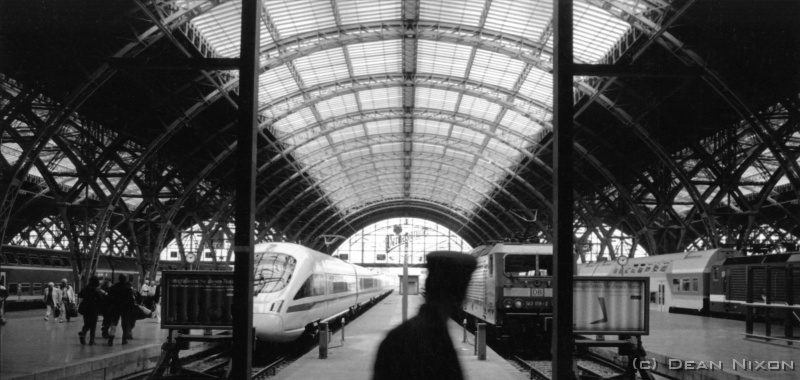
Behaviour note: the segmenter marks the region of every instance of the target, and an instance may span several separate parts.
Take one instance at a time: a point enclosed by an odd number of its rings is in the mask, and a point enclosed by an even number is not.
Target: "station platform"
[[[310,379],[323,377],[328,380],[368,379],[372,377],[375,358],[379,345],[391,329],[402,323],[402,297],[394,292],[345,327],[345,341],[341,343],[341,333],[337,332],[331,339],[329,351],[327,359],[319,359],[319,350],[313,350],[279,372],[273,379]],[[487,346],[487,359],[480,362],[474,354],[474,347],[469,343],[462,343],[463,337],[462,328],[452,320],[448,325],[450,334],[458,355],[465,379],[480,380],[484,379],[501,380],[523,380],[528,378],[527,374],[519,371],[489,348]],[[415,316],[420,306],[424,301],[423,296],[409,296],[408,318]],[[470,333],[468,341],[474,343],[474,337]]]
[[[642,337],[642,342],[648,358],[657,362],[656,372],[662,372],[679,379],[730,380],[758,379],[785,380],[800,378],[800,341],[791,345],[779,340],[766,341],[761,339],[744,338],[745,321],[655,311],[650,309],[650,335]],[[623,363],[615,350],[603,349],[592,350]],[[783,336],[783,327],[773,326],[772,336],[779,338]],[[764,335],[764,323],[756,323],[754,333]],[[670,370],[670,358],[674,368],[682,364],[684,368]],[[793,364],[794,370],[788,367]],[[704,366],[710,369],[698,368]]]
[[[125,345],[121,345],[121,334],[117,336],[112,347],[108,347],[100,332],[100,321],[96,333],[96,346],[80,345],[78,334],[83,325],[83,317],[72,318],[70,322],[59,323],[51,317],[49,321],[43,321],[45,309],[6,312],[7,324],[0,328],[0,380],[53,380],[58,379],[105,380],[116,379],[129,374],[153,368],[161,352],[161,346],[166,340],[168,330],[162,330],[156,319],[152,318],[137,321],[132,333],[134,339]],[[204,349],[204,345],[195,343],[190,350],[183,352],[181,356]]]

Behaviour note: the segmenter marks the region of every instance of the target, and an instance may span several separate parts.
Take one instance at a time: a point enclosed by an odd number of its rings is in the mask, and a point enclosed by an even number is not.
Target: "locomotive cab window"
[[[553,262],[552,255],[523,255],[509,254],[504,257],[504,272],[506,276],[546,276],[550,273],[552,273],[552,266]]]
[[[262,292],[267,293],[277,292],[285,288],[291,279],[294,270],[296,265],[296,259],[289,255],[278,253],[267,253],[260,257],[255,268],[254,281],[254,293],[258,294]]]

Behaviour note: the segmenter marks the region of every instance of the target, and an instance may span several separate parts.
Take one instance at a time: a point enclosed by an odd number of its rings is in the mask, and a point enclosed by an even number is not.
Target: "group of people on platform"
[[[57,320],[62,323],[65,317],[69,323],[71,317],[75,315],[70,310],[76,303],[76,295],[72,286],[67,281],[67,279],[62,279],[57,287],[52,281],[47,286],[44,291],[44,302],[46,306],[46,313],[44,317],[45,322],[49,320],[52,314],[53,320]]]
[[[78,334],[81,345],[87,344],[87,336],[89,345],[95,345],[95,333],[100,316],[103,316],[101,328],[102,339],[107,339],[107,345],[112,346],[117,333],[117,326],[121,324],[122,344],[127,344],[129,340],[133,339],[132,332],[137,320],[155,316],[160,323],[160,294],[161,288],[157,281],[152,284],[147,280],[138,291],[126,274],[119,274],[117,282],[112,285],[110,278],[106,278],[101,281],[99,277],[93,276],[89,279],[88,284],[76,295],[74,290],[65,278],[57,288],[51,281],[45,290],[44,299],[47,309],[44,320],[48,321],[52,313],[54,319],[58,318],[59,322],[63,322],[62,314],[68,323],[71,317],[77,317],[78,313],[83,315],[84,325]]]

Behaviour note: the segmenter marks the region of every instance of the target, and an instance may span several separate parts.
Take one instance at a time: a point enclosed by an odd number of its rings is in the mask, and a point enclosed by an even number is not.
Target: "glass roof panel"
[[[316,108],[323,120],[325,120],[331,117],[344,115],[349,113],[358,111],[358,106],[356,98],[354,94],[344,94],[346,95],[336,97],[316,104]]]
[[[345,25],[372,22],[383,20],[396,20],[401,18],[401,2],[394,0],[336,0],[336,5],[338,8],[341,23]]]
[[[213,49],[217,56],[224,57],[237,57],[240,55],[241,7],[241,2],[228,2],[216,6],[210,11],[203,13],[191,21],[204,38]],[[260,44],[262,48],[274,42],[266,28],[262,28],[260,35]]]
[[[543,34],[549,24],[552,17],[552,0],[538,0],[528,1],[506,0],[493,0],[490,7],[485,26],[488,29],[530,39],[537,42]]]
[[[473,149],[478,149],[483,143],[485,141],[486,135],[482,133],[478,133],[474,130],[468,129],[458,125],[454,125],[450,137],[452,139],[459,139],[478,147]]]
[[[363,124],[358,124],[346,128],[334,131],[329,134],[331,141],[335,144],[340,143],[344,141],[355,139],[361,139],[366,136]]]
[[[416,67],[418,73],[431,74],[437,74],[447,76],[464,77],[469,59],[472,53],[472,46],[458,45],[450,43],[424,40],[419,40],[417,44],[417,60]]]
[[[456,103],[459,96],[457,92],[421,87],[417,87],[415,90],[415,107],[428,108],[449,111],[455,111]]]
[[[271,70],[269,70],[260,75],[259,80],[259,104],[263,105],[276,99],[299,91],[299,87],[286,66],[282,65]]]
[[[311,1],[307,2],[295,1],[265,1],[264,5],[276,26],[281,38],[286,38],[290,36],[303,33],[336,26],[334,15],[331,6],[331,2],[325,1]]]
[[[398,73],[402,71],[402,40],[391,40],[389,41],[381,41],[352,45],[345,47],[349,56],[354,76],[382,74],[385,73]]]
[[[390,119],[388,120],[383,120],[375,122],[368,122],[364,124],[364,128],[369,136],[373,136],[383,134],[402,134],[403,129],[403,123],[401,119]]]
[[[419,6],[420,19],[427,21],[438,21],[461,24],[472,25],[478,24],[485,5],[485,1],[442,0],[421,0]]]
[[[514,131],[523,136],[531,138],[540,132],[544,127],[530,120],[529,118],[511,110],[507,110],[500,122],[500,125]]]
[[[610,16],[607,12],[600,8],[581,2],[575,2],[573,7],[574,11],[574,56],[576,60],[592,63],[597,62],[607,54],[607,53],[625,32],[629,29],[629,24],[623,21]]]
[[[399,108],[403,106],[403,95],[401,87],[390,87],[388,88],[380,88],[372,90],[362,91],[358,93],[361,103],[363,109]]]
[[[509,89],[513,89],[525,65],[522,61],[516,60],[504,55],[480,49],[476,53],[471,71],[468,78],[475,80],[500,86]]]
[[[279,138],[284,135],[293,132],[298,129],[305,127],[308,125],[316,123],[316,119],[309,108],[304,108],[299,111],[291,114],[275,122],[272,127],[276,134]]]
[[[447,123],[433,120],[421,119],[415,119],[414,124],[414,133],[433,135],[440,135],[447,136],[452,125],[451,123]]]
[[[536,68],[532,68],[525,79],[519,91],[520,94],[531,98],[543,104],[546,104],[550,109],[552,108],[553,82],[552,75]],[[545,119],[547,120],[551,119],[549,110]],[[537,117],[541,117],[545,111],[543,109]]]
[[[350,77],[345,56],[342,48],[335,48],[314,53],[308,56],[301,57],[295,60],[294,64],[306,88],[315,86],[319,84],[338,81],[346,79]]]
[[[502,107],[499,105],[480,98],[464,95],[459,106],[459,113],[464,113],[482,120],[493,121],[499,113]]]

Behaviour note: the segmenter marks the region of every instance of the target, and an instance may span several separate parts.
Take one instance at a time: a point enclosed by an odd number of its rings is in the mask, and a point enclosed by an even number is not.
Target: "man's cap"
[[[427,260],[426,267],[429,272],[440,271],[456,274],[466,274],[469,276],[475,269],[477,265],[476,259],[470,255],[459,252],[451,251],[435,251],[427,254]]]
[[[426,282],[426,292],[428,295],[445,294],[451,294],[460,297],[466,289],[472,274],[477,266],[477,261],[474,257],[460,252],[448,251],[436,251],[427,254],[427,260],[426,267],[428,271]]]

